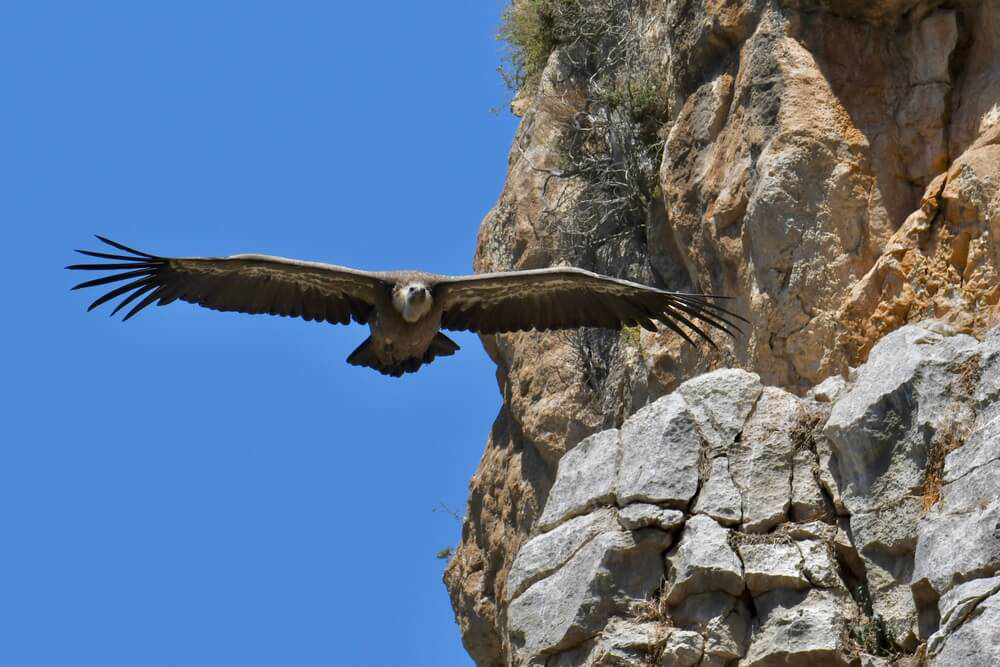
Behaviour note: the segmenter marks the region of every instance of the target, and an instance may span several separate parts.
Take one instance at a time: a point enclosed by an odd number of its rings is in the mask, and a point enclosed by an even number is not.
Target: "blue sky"
[[[460,643],[435,553],[459,541],[460,525],[437,505],[464,512],[468,484],[500,403],[492,364],[473,335],[454,335],[462,351],[398,380],[343,363],[367,329],[211,312],[185,304],[150,309],[126,323],[107,318],[108,309],[84,312],[96,293],[69,292],[78,277],[61,268],[78,260],[72,248],[97,248],[94,232],[160,255],[209,255],[258,252],[378,269],[417,268],[446,273],[469,273],[479,222],[499,195],[516,120],[506,110],[509,96],[496,72],[501,49],[494,37],[504,3],[499,0],[359,3],[249,1],[167,2],[22,0],[0,4],[0,218],[4,234],[3,380],[0,387],[0,664],[14,666],[337,665],[472,665]]]

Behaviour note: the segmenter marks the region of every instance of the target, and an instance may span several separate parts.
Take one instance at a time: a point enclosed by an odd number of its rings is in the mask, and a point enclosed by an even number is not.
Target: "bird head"
[[[432,298],[430,290],[424,282],[413,281],[415,282],[398,283],[393,290],[393,305],[407,322],[416,322],[430,311],[432,304]]]

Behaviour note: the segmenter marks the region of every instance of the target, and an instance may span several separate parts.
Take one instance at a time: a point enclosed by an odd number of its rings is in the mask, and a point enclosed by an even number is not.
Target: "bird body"
[[[586,326],[612,328],[637,325],[656,332],[655,322],[660,322],[692,344],[696,342],[683,327],[715,346],[700,324],[731,334],[739,329],[732,319],[747,320],[712,302],[713,296],[670,292],[572,267],[563,267],[458,276],[448,276],[414,271],[370,272],[335,265],[252,254],[217,257],[170,258],[147,254],[99,236],[100,240],[128,255],[80,250],[76,252],[108,261],[66,267],[75,270],[104,270],[116,273],[75,285],[76,289],[129,281],[96,299],[87,310],[122,296],[112,315],[136,300],[123,319],[127,320],[152,303],[163,306],[178,299],[216,310],[280,315],[339,324],[356,322],[369,325],[371,334],[347,359],[350,364],[367,366],[394,377],[415,371],[438,356],[449,356],[460,348],[439,330],[468,330],[486,334],[516,331],[566,329]]]

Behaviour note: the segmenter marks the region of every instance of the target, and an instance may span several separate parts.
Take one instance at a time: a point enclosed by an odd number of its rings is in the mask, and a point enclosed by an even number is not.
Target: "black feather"
[[[81,270],[115,270],[141,268],[155,268],[155,265],[148,262],[135,262],[131,263],[114,263],[92,264],[76,264],[65,267],[66,269]]]
[[[133,308],[129,313],[124,316],[122,321],[126,321],[135,315],[159,297],[163,289],[162,286],[151,293]]]
[[[108,301],[113,299],[131,290],[141,286],[153,278],[145,277],[135,281],[119,287],[96,299],[88,308],[88,312]]]
[[[153,255],[139,251],[119,243],[111,240],[99,235],[94,235],[101,241],[111,246],[137,255],[154,259],[160,259]]]
[[[150,283],[139,288],[117,305],[110,315],[113,316],[129,303],[138,297],[152,289],[156,288],[157,286],[155,282],[150,282]]]
[[[152,270],[148,268],[145,269],[116,274],[81,283],[71,288],[73,290],[101,285],[129,279],[135,277],[152,274]]]

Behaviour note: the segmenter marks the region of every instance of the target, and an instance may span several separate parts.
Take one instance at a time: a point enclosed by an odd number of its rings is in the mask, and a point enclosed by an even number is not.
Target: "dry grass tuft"
[[[936,504],[940,501],[943,484],[945,460],[948,454],[957,449],[963,444],[963,440],[953,432],[947,432],[944,436],[937,439],[933,442],[928,453],[928,460],[921,496],[921,514],[925,514]]]

